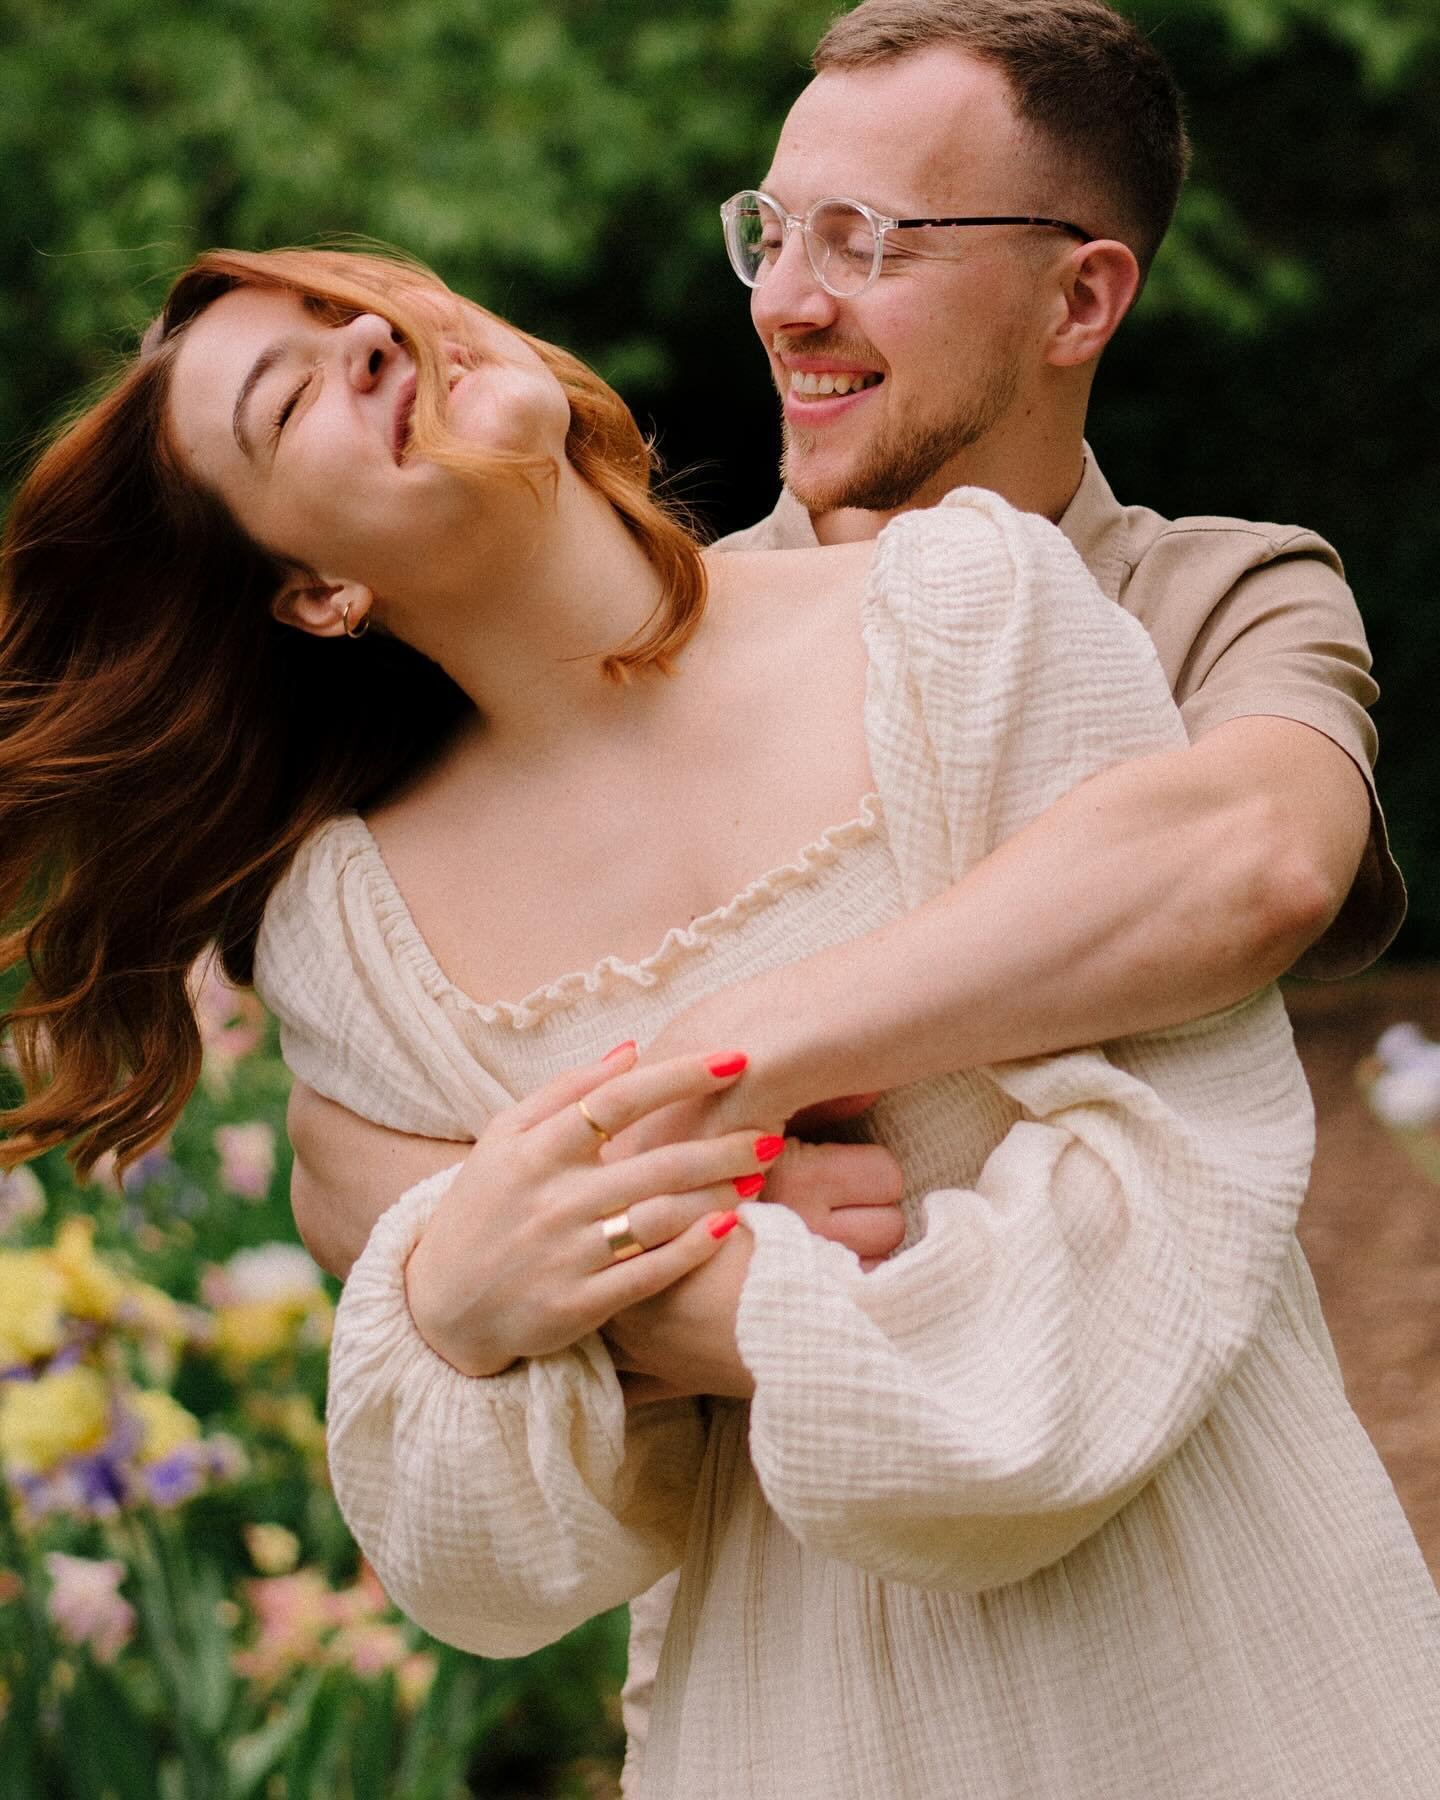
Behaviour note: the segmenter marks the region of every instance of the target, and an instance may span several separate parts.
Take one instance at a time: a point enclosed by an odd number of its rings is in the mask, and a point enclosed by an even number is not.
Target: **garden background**
[[[413,251],[461,290],[589,357],[653,425],[679,492],[720,531],[756,518],[773,499],[777,408],[719,237],[718,202],[758,178],[831,6],[803,0],[387,0],[0,0],[0,502],[38,435],[127,349],[187,257],[211,243],[264,247],[354,232]],[[401,1628],[357,1565],[324,1484],[318,1407],[330,1300],[288,1245],[282,1071],[263,1020],[211,983],[206,1080],[167,1150],[147,1160],[124,1192],[74,1187],[59,1156],[0,1188],[0,1369],[45,1366],[49,1382],[8,1383],[0,1448],[33,1486],[15,1493],[0,1577],[0,1800],[207,1800],[611,1794],[622,1623],[613,1617],[524,1664],[487,1664],[438,1650]],[[1412,893],[1411,917],[1380,975],[1292,1000],[1321,1107],[1322,1159],[1306,1228],[1353,1389],[1416,1518],[1440,1554],[1434,1430],[1440,1430],[1440,1249],[1424,1182],[1364,1121],[1349,1076],[1360,1047],[1402,1011],[1440,1028],[1440,991],[1422,963],[1440,955],[1440,810],[1431,803],[1433,683],[1440,666],[1435,379],[1439,371],[1440,4],[1435,0],[1133,0],[1186,89],[1197,150],[1194,178],[1140,309],[1106,359],[1090,434],[1116,493],[1171,513],[1218,512],[1311,525],[1340,546],[1382,677],[1380,790]],[[22,1504],[57,1507],[40,1531],[23,1529]]]

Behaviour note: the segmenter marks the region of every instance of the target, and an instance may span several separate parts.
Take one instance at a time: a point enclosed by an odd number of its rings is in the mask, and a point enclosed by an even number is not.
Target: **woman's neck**
[[[473,549],[466,545],[442,567],[428,558],[425,588],[385,607],[393,628],[412,646],[439,663],[473,701],[491,744],[524,751],[613,722],[622,708],[632,711],[647,683],[619,685],[602,673],[600,661],[643,627],[664,599],[663,585],[654,567],[612,506],[565,463],[554,483],[541,482],[537,495],[520,486],[497,501],[488,500]]]

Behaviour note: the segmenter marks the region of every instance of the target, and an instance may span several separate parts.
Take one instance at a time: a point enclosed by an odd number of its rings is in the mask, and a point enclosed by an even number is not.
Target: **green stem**
[[[39,1762],[45,1755],[44,1702],[55,1660],[53,1636],[41,1594],[42,1582],[28,1543],[15,1520],[10,1489],[0,1471],[0,1566],[13,1569],[23,1581],[23,1592],[17,1603],[21,1627],[21,1652],[14,1667],[5,1671],[12,1684],[3,1728],[0,1732],[5,1744],[0,1790],[5,1800],[28,1800],[29,1795],[45,1791],[48,1785]]]
[[[169,1700],[177,1747],[184,1772],[186,1800],[216,1800],[219,1771],[214,1755],[209,1755],[200,1735],[196,1732],[188,1701],[189,1662],[173,1570],[163,1542],[163,1527],[146,1512],[125,1520],[125,1535],[141,1581],[140,1623]]]

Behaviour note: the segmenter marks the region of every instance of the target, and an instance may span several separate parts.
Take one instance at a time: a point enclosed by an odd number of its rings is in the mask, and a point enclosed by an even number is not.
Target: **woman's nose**
[[[377,385],[389,364],[402,352],[400,340],[388,321],[378,315],[368,313],[359,315],[343,328],[343,351],[349,378],[358,391],[367,391]]]

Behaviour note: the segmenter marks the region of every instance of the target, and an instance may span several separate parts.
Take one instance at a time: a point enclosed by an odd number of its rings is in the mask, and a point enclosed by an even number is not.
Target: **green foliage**
[[[832,0],[703,0],[679,10],[658,0],[262,0],[90,0],[80,8],[0,0],[0,453],[15,462],[68,396],[100,377],[158,304],[169,275],[209,243],[269,246],[352,232],[395,242],[433,263],[453,285],[593,360],[655,424],[690,497],[726,529],[756,516],[774,495],[774,397],[719,244],[717,202],[760,176]],[[1382,794],[1416,898],[1403,948],[1440,953],[1440,814],[1429,804],[1428,685],[1440,641],[1431,595],[1437,550],[1431,436],[1418,418],[1424,371],[1440,368],[1440,316],[1431,302],[1440,231],[1432,190],[1440,155],[1440,12],[1422,0],[1129,0],[1178,71],[1198,148],[1193,181],[1138,313],[1108,356],[1092,418],[1093,437],[1118,492],[1170,512],[1229,512],[1312,524],[1342,546],[1384,677]]]

